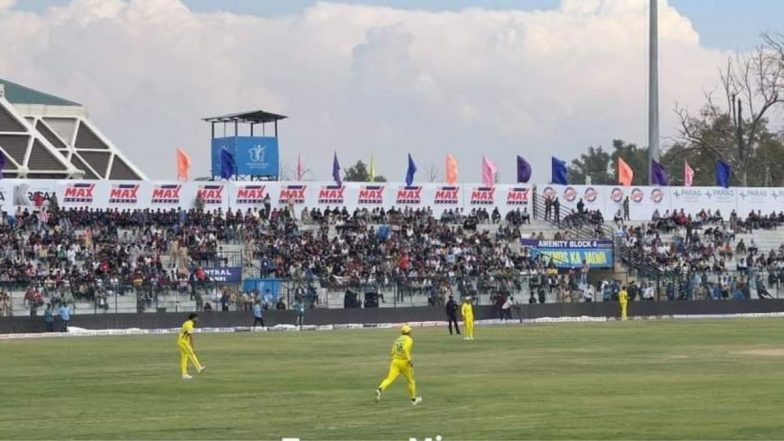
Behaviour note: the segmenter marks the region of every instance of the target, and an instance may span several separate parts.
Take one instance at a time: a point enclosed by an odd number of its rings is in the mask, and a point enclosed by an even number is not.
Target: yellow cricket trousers
[[[409,396],[413,400],[416,396],[416,387],[414,377],[413,369],[406,360],[400,360],[396,359],[391,362],[387,377],[383,380],[379,386],[380,391],[386,390],[396,379],[401,374],[406,378],[408,386]]]

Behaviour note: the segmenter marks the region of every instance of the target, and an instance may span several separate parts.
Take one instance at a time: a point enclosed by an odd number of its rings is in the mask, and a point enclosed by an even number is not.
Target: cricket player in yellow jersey
[[[621,316],[621,320],[627,320],[628,293],[626,287],[627,286],[623,286],[619,293],[619,300]]]
[[[471,297],[466,297],[463,304],[461,308],[461,313],[463,317],[465,334],[464,340],[474,340],[474,321],[473,310],[471,301]]]
[[[387,377],[381,383],[376,391],[376,401],[380,401],[382,393],[395,381],[397,377],[401,374],[407,379],[409,395],[412,405],[416,406],[422,402],[422,398],[416,395],[416,388],[413,369],[412,353],[413,345],[413,340],[410,335],[413,329],[407,324],[401,327],[401,336],[396,339],[392,346],[391,353],[392,359]]]
[[[194,351],[193,338],[194,325],[198,320],[198,314],[192,313],[188,316],[188,320],[183,323],[181,330],[178,336],[177,342],[180,350],[180,361],[181,375],[182,379],[193,379],[188,373],[187,365],[189,360],[193,364],[199,374],[206,369],[206,366],[202,366],[199,362]]]

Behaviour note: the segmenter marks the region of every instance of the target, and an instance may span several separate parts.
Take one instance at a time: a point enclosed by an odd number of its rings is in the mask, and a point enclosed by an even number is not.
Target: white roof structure
[[[5,157],[3,176],[8,178],[49,179],[146,180],[146,176],[104,135],[89,121],[86,108],[77,103],[0,79],[0,151]]]

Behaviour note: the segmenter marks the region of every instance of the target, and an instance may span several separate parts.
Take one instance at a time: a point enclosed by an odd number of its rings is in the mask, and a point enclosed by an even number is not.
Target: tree
[[[425,181],[431,183],[436,182],[440,182],[441,178],[440,172],[437,167],[433,163],[429,163],[427,167],[423,172],[423,174]]]
[[[595,148],[589,145],[587,153],[583,153],[578,159],[574,159],[568,169],[568,181],[575,184],[590,183],[596,185],[601,185],[612,184],[613,180],[612,176],[609,172],[610,155],[604,151],[602,147]]]
[[[676,105],[675,111],[680,120],[679,139],[685,153],[698,149],[714,161],[720,159],[729,163],[734,171],[733,181],[744,186],[750,185],[749,172],[754,172],[753,182],[759,177],[756,151],[766,142],[764,134],[767,130],[768,115],[772,109],[784,103],[784,34],[764,34],[762,42],[751,55],[745,56],[738,54],[728,59],[726,67],[720,72],[723,105],[717,104],[713,94],[706,93],[706,103],[697,116],[693,114],[686,108]]]
[[[344,171],[344,180],[348,182],[369,182],[369,172],[367,166],[363,161],[359,160],[356,164],[350,167]],[[376,176],[372,182],[387,182],[386,178],[383,176]]]
[[[612,154],[605,152],[601,146],[597,148],[589,147],[588,152],[583,154],[577,159],[573,160],[569,168],[569,182],[576,184],[588,183],[585,177],[589,178],[590,183],[594,185],[612,185],[617,183],[617,168],[618,158],[622,157],[627,164],[634,170],[633,185],[648,185],[648,166],[647,149],[640,148],[633,144],[616,139],[612,141],[613,149]]]

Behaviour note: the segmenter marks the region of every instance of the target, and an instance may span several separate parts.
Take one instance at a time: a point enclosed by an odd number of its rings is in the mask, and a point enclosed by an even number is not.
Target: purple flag
[[[338,186],[342,186],[341,169],[337,156],[335,151],[333,158],[333,162],[332,175],[335,182]]]
[[[665,169],[662,164],[652,159],[652,165],[651,169],[652,175],[652,181],[653,185],[662,186],[668,186],[668,175]]]
[[[517,157],[517,183],[527,183],[530,179],[532,171],[531,166],[524,158],[519,155]]]

